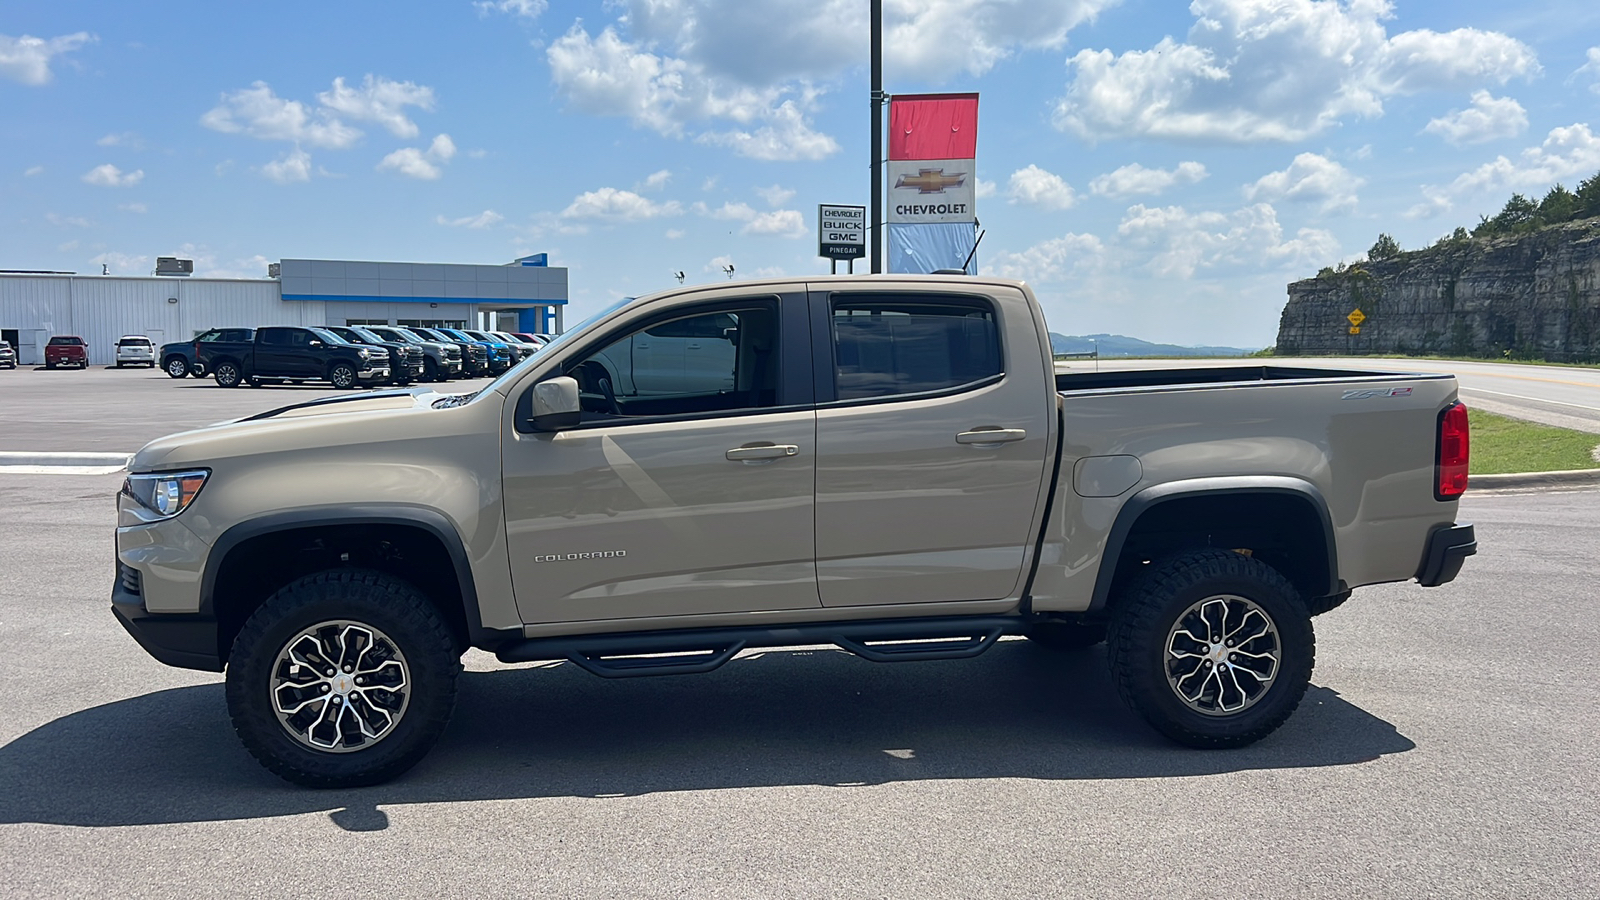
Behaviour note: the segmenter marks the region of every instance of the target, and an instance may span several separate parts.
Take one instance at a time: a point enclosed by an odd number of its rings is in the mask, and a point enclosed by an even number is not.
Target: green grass
[[[1526,422],[1469,408],[1471,435],[1471,475],[1552,471],[1600,468],[1592,454],[1600,439],[1600,435]]]

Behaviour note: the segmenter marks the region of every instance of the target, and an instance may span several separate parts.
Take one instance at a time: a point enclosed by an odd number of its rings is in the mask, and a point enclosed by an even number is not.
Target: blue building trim
[[[504,304],[558,306],[565,306],[569,302],[564,299],[487,298],[404,297],[394,296],[295,294],[281,294],[283,300],[288,301],[362,302],[459,304]]]

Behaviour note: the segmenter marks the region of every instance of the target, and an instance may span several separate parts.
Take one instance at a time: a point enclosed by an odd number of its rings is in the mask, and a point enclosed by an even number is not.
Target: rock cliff
[[[1554,361],[1600,361],[1600,218],[1589,218],[1514,237],[1445,241],[1428,249],[1356,264],[1345,270],[1290,283],[1275,350],[1280,355],[1427,353],[1462,356],[1543,358]],[[1359,308],[1365,318],[1354,335],[1347,316]]]

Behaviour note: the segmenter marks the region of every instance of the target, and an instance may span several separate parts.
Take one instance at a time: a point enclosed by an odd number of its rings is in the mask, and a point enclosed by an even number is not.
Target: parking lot
[[[1482,549],[1454,583],[1434,590],[1395,584],[1369,588],[1316,622],[1320,648],[1312,689],[1288,725],[1249,749],[1201,753],[1165,743],[1119,704],[1100,649],[1066,654],[1011,640],[975,660],[880,665],[820,647],[751,652],[707,676],[601,681],[567,664],[512,668],[471,652],[455,717],[439,746],[411,773],[383,787],[325,793],[290,787],[257,766],[231,733],[218,676],[166,668],[145,655],[108,613],[115,476],[0,475],[0,660],[0,894],[7,896],[402,896],[1343,897],[1592,897],[1600,880],[1600,701],[1592,688],[1597,612],[1592,563],[1600,554],[1600,492],[1467,494],[1461,519],[1476,522]],[[143,371],[33,372],[0,372],[0,450],[133,450],[158,435],[336,392],[326,387],[232,389]]]

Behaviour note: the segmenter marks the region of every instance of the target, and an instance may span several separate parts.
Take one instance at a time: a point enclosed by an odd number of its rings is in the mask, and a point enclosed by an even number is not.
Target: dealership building
[[[52,335],[75,335],[86,341],[91,365],[114,362],[116,341],[124,335],[146,335],[156,344],[187,340],[211,328],[283,325],[376,324],[482,328],[533,333],[561,333],[568,296],[568,269],[548,266],[546,254],[535,254],[502,266],[332,260],[288,259],[269,265],[267,279],[222,279],[187,277],[183,260],[159,260],[157,275],[142,277],[0,270],[0,338],[17,349],[21,365],[42,365],[45,345]]]

